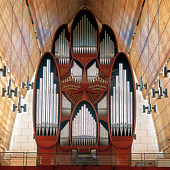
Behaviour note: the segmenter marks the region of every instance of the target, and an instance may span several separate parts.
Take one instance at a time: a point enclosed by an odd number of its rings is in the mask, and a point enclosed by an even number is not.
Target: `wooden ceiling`
[[[169,58],[170,40],[170,24],[169,20],[170,14],[170,4],[169,0],[159,0],[160,6],[159,14],[160,42],[160,53],[161,55],[159,63],[158,48],[158,4],[156,0],[74,0],[24,0],[23,9],[23,31],[21,26],[22,20],[22,0],[14,0],[13,28],[12,43],[11,70],[10,67],[11,33],[11,24],[12,0],[0,0],[0,54],[4,63],[8,66],[8,69],[12,71],[12,76],[15,81],[16,85],[20,86],[20,67],[21,65],[21,77],[22,81],[25,81],[28,74],[28,60],[29,62],[29,75],[31,79],[36,68],[41,54],[47,51],[50,51],[53,37],[57,29],[60,25],[70,23],[79,10],[85,8],[89,9],[100,23],[109,25],[115,33],[118,43],[118,48],[123,52],[129,54],[130,59],[138,80],[139,81],[141,75],[143,76],[144,82],[149,82],[149,87],[151,88],[155,82],[158,76],[158,74]],[[170,118],[168,112],[170,108],[170,104],[169,100],[164,98],[160,100],[156,99],[152,99],[152,103],[158,104],[158,113],[152,115],[155,125],[160,150],[165,150],[167,145],[166,141],[170,138],[169,129],[170,131],[170,126],[169,122]],[[0,130],[2,127],[9,130],[9,141],[4,142],[4,148],[8,149],[10,140],[10,136],[12,132],[12,128],[15,116],[10,118],[11,110],[4,112],[6,104],[4,103],[3,107],[0,108],[0,120],[2,120]],[[163,89],[167,87],[170,91],[170,86],[169,79],[162,79],[162,85]],[[0,78],[1,83],[0,87],[7,86],[8,83],[6,78]],[[147,2],[149,1],[149,34],[148,31],[148,13]],[[22,40],[22,56],[21,63],[20,65],[21,44],[21,38]],[[143,90],[144,97],[147,97],[148,91]],[[7,128],[7,122],[11,122],[11,128]],[[141,10],[142,10],[140,21],[137,23]],[[30,8],[33,24],[31,21],[29,12]],[[148,36],[149,38],[149,58],[148,55]],[[22,90],[23,97],[26,93],[26,90]],[[148,69],[149,71],[149,80],[148,77]],[[6,121],[7,117],[10,121]],[[9,105],[11,106],[10,100]],[[16,104],[16,99],[14,99]],[[168,67],[170,69],[169,64]]]

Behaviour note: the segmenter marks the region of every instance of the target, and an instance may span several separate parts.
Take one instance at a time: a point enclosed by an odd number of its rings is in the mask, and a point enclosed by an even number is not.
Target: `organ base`
[[[54,145],[50,147],[48,147],[54,143],[52,142],[56,142],[53,140],[49,140],[49,137],[43,140],[40,140],[38,145],[38,141],[37,143],[37,165],[56,165],[56,145]],[[41,145],[42,143],[43,145],[43,146]]]
[[[73,146],[72,148],[69,146],[62,146],[58,144],[58,143],[50,147],[50,144],[54,143],[53,139],[49,140],[46,140],[45,137],[37,144],[37,165],[42,165],[40,166],[47,165],[58,165],[63,164],[63,157],[64,159],[66,164],[67,164],[71,165],[72,163],[70,157],[77,155],[85,154],[87,157],[87,155],[97,157],[97,162],[102,165],[103,161],[107,156],[107,161],[112,162],[113,167],[114,166],[131,166],[131,143],[132,137],[112,137],[112,139],[113,143],[112,143],[108,146],[98,146],[97,148],[93,146]],[[42,143],[44,144],[42,147]]]

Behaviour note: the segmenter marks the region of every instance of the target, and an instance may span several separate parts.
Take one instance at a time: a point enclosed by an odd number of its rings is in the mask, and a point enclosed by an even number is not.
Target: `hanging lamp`
[[[3,88],[1,90],[1,96],[4,97],[6,92],[7,96],[8,94],[8,98],[12,98],[12,93],[14,93],[14,96],[17,97],[18,97],[18,88],[17,87],[13,90],[12,91],[11,85],[12,79],[11,70],[11,66],[12,52],[12,41],[13,27],[13,9],[14,3],[13,5],[13,0],[12,1],[12,7],[11,22],[11,40],[10,55],[10,76],[9,83],[7,87],[7,89]],[[5,67],[4,73],[7,72],[7,71]]]
[[[141,58],[140,70],[141,68],[140,72],[141,71],[140,83],[136,83],[135,85],[135,89],[138,90],[138,87],[140,91],[143,91],[144,86],[146,90],[147,88],[148,90],[148,83],[144,83],[143,81],[142,72],[142,60]],[[142,43],[141,38],[141,22],[142,12],[141,10],[140,17],[140,21],[139,19],[140,23],[140,54],[142,58],[142,49],[141,51],[142,48],[141,41]]]
[[[163,90],[163,88],[161,86],[160,73],[159,73],[158,88],[157,92],[153,87],[151,90],[152,94],[152,98],[156,97],[156,92],[158,94],[157,97],[157,99],[161,99],[162,96],[165,95],[163,96],[167,98],[168,96],[168,89]],[[160,70],[160,42],[159,37],[160,39],[159,34],[159,0],[158,1],[158,50],[159,64],[159,72]],[[164,73],[162,74],[166,75],[167,74],[166,69],[164,70],[163,68],[164,72],[163,70]]]
[[[15,111],[17,107],[17,109],[18,113],[22,113],[22,108],[24,112],[27,112],[27,105],[26,104],[22,105],[21,102],[21,90],[19,93],[19,98],[18,105],[14,104],[13,103],[12,111]],[[23,32],[23,0],[22,1],[22,13],[21,28],[21,45],[20,50],[21,48],[20,57],[20,90],[21,88],[21,66],[22,52],[22,46]]]
[[[151,114],[152,110],[154,112],[157,112],[157,106],[155,105],[152,106],[151,101],[150,103],[150,99],[149,95],[150,97],[150,92],[148,92],[148,105],[147,106],[143,105],[143,107],[142,112],[145,113],[147,109],[147,114]],[[149,81],[149,0],[147,0],[147,5],[148,19],[148,83]]]
[[[24,82],[21,83],[21,87],[23,90],[25,86],[27,90],[30,90],[30,86],[32,90],[34,87],[34,83],[32,82],[33,83],[29,83],[29,63],[30,49],[30,20],[31,20],[29,17],[29,38],[28,51],[28,70],[26,83]]]

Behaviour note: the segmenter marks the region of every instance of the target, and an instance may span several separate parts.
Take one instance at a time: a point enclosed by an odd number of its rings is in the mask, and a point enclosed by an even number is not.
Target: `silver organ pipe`
[[[120,112],[119,111],[120,117],[120,123],[119,121],[120,125],[120,132],[122,137],[123,129],[123,104],[122,106],[123,102],[123,65],[121,64],[119,64],[119,84],[120,96],[119,97],[120,101],[119,105],[120,103],[119,107],[120,105],[119,109],[121,110],[119,110]]]
[[[76,26],[73,30],[73,53],[96,53],[97,51],[97,32],[90,22],[86,15],[84,15],[80,20]]]
[[[39,129],[39,133],[36,134],[41,134],[42,126],[42,118],[41,113],[42,115],[43,101],[43,80],[44,79],[40,78],[39,89],[39,105],[36,106],[39,107],[39,113],[38,111],[39,117],[38,115],[39,119],[38,127]],[[38,92],[38,89],[37,90]]]
[[[117,135],[119,133],[120,123],[119,119],[120,121],[119,109],[120,105],[119,107],[120,103],[119,105],[120,100],[119,102],[119,95],[120,97],[119,92],[119,76],[116,76],[116,119],[115,117],[116,121],[116,129]]]
[[[112,117],[112,121],[113,125],[112,123],[113,130],[112,131],[114,132],[112,133],[114,137],[116,133],[116,103],[114,102],[113,101],[116,101],[116,89],[117,88],[113,87],[113,93],[112,104],[111,103],[113,111],[111,112],[113,113]]]
[[[124,115],[123,119],[123,123],[125,136],[126,136],[127,130],[127,110],[126,112],[127,106],[126,105],[127,101],[126,94],[127,96],[126,91],[127,91],[126,88],[126,78],[127,80],[126,75],[126,70],[123,70],[123,111]]]
[[[42,136],[44,136],[44,132],[46,127],[45,121],[46,113],[46,72],[47,68],[45,67],[43,67],[43,109],[41,114],[42,118]]]
[[[60,145],[69,145],[69,122],[67,122],[63,129],[60,131]]]
[[[87,39],[86,44],[86,53],[89,53],[88,47],[89,41],[89,29],[88,24],[89,22],[87,17],[86,31],[86,36],[87,34],[86,39]]]
[[[51,79],[50,77],[51,82],[50,97],[50,117],[49,118],[50,122],[49,120],[50,128],[50,136],[52,136],[53,132],[52,134],[53,130],[53,122],[54,116],[53,118],[53,113],[54,109],[53,111],[54,100],[53,102],[54,98],[54,83],[53,85],[54,79],[54,73],[50,73],[50,75]]]
[[[82,53],[84,53],[84,47],[83,49],[84,45],[84,30],[83,32],[84,26],[84,21],[82,16],[82,28],[81,26],[82,29],[80,33],[81,33],[82,39],[81,38],[82,42]]]
[[[95,61],[91,67],[87,69],[87,80],[88,82],[92,80],[92,81],[96,79],[97,78],[99,74],[99,70],[96,65],[96,63]]]
[[[104,38],[100,43],[100,64],[105,65],[110,64],[110,61],[113,57],[114,59],[115,54],[114,49],[115,48],[114,43],[111,39],[107,32],[105,30],[104,35],[105,33]]]
[[[128,80],[127,85],[127,112],[128,116],[127,120],[128,132],[128,136],[130,133],[130,93],[129,95],[130,87],[130,83]]]
[[[56,119],[55,117],[56,113],[56,84],[54,84],[54,97],[53,95],[54,99],[54,101],[53,105],[54,103],[53,108],[54,106],[53,116],[54,120],[53,118],[53,124],[52,122],[53,126],[53,136],[57,135],[55,134],[56,130],[55,131]]]
[[[40,136],[46,136],[50,135],[51,136],[55,136],[57,132],[58,128],[58,124],[59,108],[59,94],[56,93],[57,89],[57,85],[55,84],[54,83],[54,74],[55,73],[51,72],[51,62],[48,58],[47,62],[47,66],[43,66],[43,78],[40,78],[39,83],[39,89],[37,89],[36,106],[36,134]]]
[[[130,92],[130,83],[131,82],[127,81],[127,74],[126,70],[123,70],[123,65],[121,62],[119,65],[119,75],[116,76],[116,83],[115,88],[113,85],[113,92],[110,97],[110,102],[111,107],[110,112],[111,115],[110,116],[111,130],[112,136],[130,136],[132,135],[133,127],[133,92]]]
[[[49,129],[49,123],[50,125],[49,118],[50,114],[49,113],[50,109],[49,111],[50,97],[50,67],[51,63],[50,60],[47,60],[47,65],[46,80],[46,119],[45,117],[46,122],[45,120],[46,126],[46,137],[48,135]]]
[[[131,117],[130,122],[130,128],[131,130],[130,131],[132,136],[133,130],[133,94],[134,93],[130,92],[130,104],[131,102],[130,107],[131,107],[130,110],[130,119]]]
[[[72,76],[79,81],[82,82],[82,70],[79,66],[78,63],[77,65],[75,61],[73,61],[73,65],[70,71],[71,72],[71,76]]]
[[[80,19],[80,24],[79,25],[80,29],[78,30],[80,30],[78,36],[79,40],[80,38],[79,43],[77,47],[80,54],[81,52],[82,54],[82,47],[81,49],[82,45],[82,36],[81,31],[82,33],[82,26],[81,21]],[[76,30],[75,33],[76,34],[77,34]],[[77,50],[76,53],[78,53]],[[73,43],[74,45],[74,42]]]
[[[39,91],[41,90],[37,89],[37,97],[36,102],[37,100],[36,105],[37,103],[36,110],[36,114],[37,112],[36,117],[36,126],[37,124],[36,129],[36,134],[40,133],[39,132],[39,102],[40,104],[39,97]]]
[[[111,132],[111,136],[113,133],[113,96],[111,96],[110,99],[110,104],[111,102],[110,106],[110,110],[111,114],[110,113],[110,118]]]
[[[95,145],[96,143],[96,128],[97,124],[91,113],[88,111],[88,107],[87,109],[85,103],[78,112],[77,114],[72,121],[72,145],[83,145],[81,146]]]
[[[104,146],[108,145],[108,131],[102,124],[101,122],[100,124],[100,138],[99,143],[100,145],[104,145]]]
[[[55,45],[55,57],[59,59],[59,64],[69,64],[70,56],[70,44],[65,35],[65,29],[63,29],[63,30],[59,36],[60,37],[56,40]],[[73,37],[74,41],[78,40],[77,39],[75,34]],[[76,50],[76,49],[77,48],[73,49]]]

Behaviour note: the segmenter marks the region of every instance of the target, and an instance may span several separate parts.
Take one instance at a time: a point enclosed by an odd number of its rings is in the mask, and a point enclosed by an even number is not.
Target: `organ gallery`
[[[131,146],[133,141],[135,125],[136,110],[134,78],[130,60],[124,52],[118,52],[118,46],[114,31],[108,26],[99,22],[89,10],[81,10],[70,23],[62,25],[56,31],[52,43],[51,51],[45,52],[42,56],[38,66],[35,78],[35,82],[33,102],[33,112],[34,132],[37,145],[37,152],[43,153],[48,152],[75,152],[79,153],[84,152],[93,153],[128,153],[123,156],[116,155],[118,159],[127,161],[131,152]],[[42,156],[41,161],[46,161]]]

